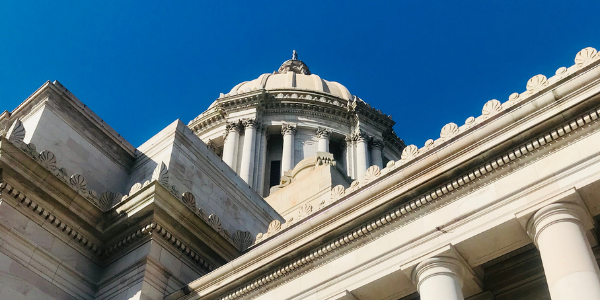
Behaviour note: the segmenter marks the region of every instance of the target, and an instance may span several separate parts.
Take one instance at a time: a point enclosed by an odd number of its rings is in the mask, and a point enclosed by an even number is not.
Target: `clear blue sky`
[[[453,122],[462,125],[467,117],[480,115],[483,104],[490,99],[506,100],[511,93],[524,91],[527,79],[537,74],[553,75],[558,67],[572,65],[575,54],[581,49],[589,46],[600,48],[600,1],[271,1],[45,1],[3,0],[0,5],[0,111],[13,109],[47,80],[58,80],[136,147],[176,119],[188,122],[207,108],[221,92],[226,93],[236,84],[275,70],[296,51],[312,72],[325,79],[342,83],[354,94],[394,117],[396,133],[407,143],[422,146],[425,140],[438,137],[443,124]]]

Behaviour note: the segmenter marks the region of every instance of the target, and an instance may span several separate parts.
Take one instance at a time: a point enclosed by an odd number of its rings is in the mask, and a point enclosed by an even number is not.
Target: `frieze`
[[[332,253],[355,241],[371,234],[396,221],[407,217],[416,211],[440,200],[454,191],[470,185],[482,177],[492,173],[506,165],[514,163],[529,153],[543,149],[544,145],[554,143],[584,126],[597,123],[600,113],[600,106],[594,110],[569,121],[545,134],[540,135],[494,159],[487,162],[465,174],[443,184],[409,201],[405,202],[393,209],[357,227],[350,231],[331,240],[286,264],[278,267],[274,270],[224,296],[218,299],[223,300],[232,300],[259,290],[282,277],[287,276]],[[270,230],[266,235],[260,234],[261,240],[257,239],[257,243],[285,228],[279,225],[278,230]],[[337,193],[338,187],[333,187],[332,194]]]

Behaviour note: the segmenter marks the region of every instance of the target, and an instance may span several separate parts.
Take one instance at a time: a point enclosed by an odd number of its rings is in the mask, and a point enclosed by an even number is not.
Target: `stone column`
[[[379,167],[381,169],[383,169],[383,165],[382,150],[384,146],[384,145],[383,141],[373,139],[370,146],[371,148],[371,165],[375,165]]]
[[[241,128],[239,122],[226,122],[226,129],[224,145],[223,154],[223,161],[228,165],[235,171],[236,167],[235,164],[235,160],[237,152],[238,145]]]
[[[283,144],[283,148],[281,164],[281,175],[283,176],[285,171],[293,169],[294,165],[294,138],[296,131],[296,126],[293,124],[283,124],[282,126]]]
[[[262,138],[261,145],[262,143],[261,152],[261,160],[259,172],[259,180],[258,184],[259,188],[258,191],[260,195],[264,197],[265,196],[264,189],[265,183],[266,167],[267,149],[269,136],[268,127],[265,125],[263,125],[262,134]]]
[[[463,276],[465,272],[461,262],[455,258],[447,257],[434,257],[419,263],[413,272],[413,281],[417,285],[417,289],[420,295],[420,300],[464,300],[462,289]]]
[[[576,204],[570,203],[553,203],[539,210],[530,218],[527,224],[527,231],[540,251],[544,270],[552,300],[563,300],[572,299],[585,300],[600,299],[600,272],[589,242],[586,236],[582,221],[587,213],[585,209]]]
[[[316,133],[316,135],[318,139],[318,146],[317,151],[320,152],[325,152],[329,153],[329,139],[332,131],[328,129],[320,127],[318,127]]]
[[[357,180],[362,180],[365,174],[368,167],[369,167],[368,162],[369,162],[368,155],[368,143],[369,137],[366,133],[362,131],[358,131],[358,132],[354,134],[354,141],[356,142],[357,152]]]
[[[252,172],[254,164],[255,149],[256,129],[257,123],[255,119],[243,119],[242,123],[245,129],[244,142],[244,148],[242,154],[239,176],[250,185],[252,181]]]

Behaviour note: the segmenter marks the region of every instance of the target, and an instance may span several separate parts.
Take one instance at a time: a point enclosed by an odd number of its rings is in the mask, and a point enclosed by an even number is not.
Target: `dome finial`
[[[298,55],[296,50],[293,50],[292,60],[298,60]]]

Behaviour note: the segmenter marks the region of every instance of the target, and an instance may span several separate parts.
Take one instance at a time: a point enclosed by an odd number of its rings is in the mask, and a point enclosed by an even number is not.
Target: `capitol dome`
[[[352,100],[352,96],[346,87],[339,83],[322,79],[317,75],[311,74],[307,65],[303,62],[297,59],[297,55],[294,55],[293,58],[283,63],[279,69],[271,74],[263,74],[253,80],[240,83],[233,87],[229,93],[221,97],[232,96],[258,90],[266,90],[270,91],[281,90],[299,90],[323,93],[328,94],[348,101]]]

